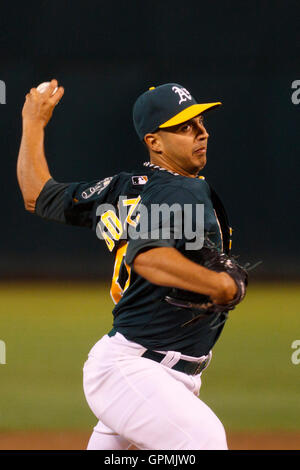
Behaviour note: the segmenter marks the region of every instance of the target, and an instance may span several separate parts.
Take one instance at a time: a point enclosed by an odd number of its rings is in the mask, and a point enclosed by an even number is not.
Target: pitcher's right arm
[[[26,100],[22,112],[22,135],[17,164],[17,178],[22,194],[26,210],[33,213],[35,210],[36,201],[42,189],[47,181],[51,178],[44,150],[44,129],[51,118],[55,107],[62,97],[64,93],[64,89],[60,86],[54,95],[51,96],[54,90],[58,85],[57,80],[53,79],[44,93],[40,93],[36,88],[32,88],[26,96]]]

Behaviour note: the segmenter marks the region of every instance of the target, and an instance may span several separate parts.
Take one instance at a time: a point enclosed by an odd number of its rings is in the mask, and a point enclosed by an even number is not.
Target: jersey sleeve
[[[45,219],[66,224],[91,228],[94,228],[96,221],[96,210],[99,204],[108,202],[110,198],[114,185],[114,177],[109,177],[102,180],[96,180],[89,182],[63,183],[59,183],[52,179],[48,180],[41,192],[36,203],[35,214]]]
[[[126,263],[131,266],[138,253],[156,247],[174,247],[181,251],[185,249],[187,242],[191,242],[196,237],[192,235],[195,233],[197,222],[196,218],[197,212],[197,205],[200,201],[188,190],[174,187],[158,188],[154,187],[152,191],[145,191],[141,200],[141,207],[139,207],[140,218],[136,233],[129,239],[126,257]]]
[[[62,223],[66,223],[64,212],[64,200],[65,192],[69,185],[68,183],[57,183],[54,179],[50,179],[45,184],[37,199],[35,209],[35,214],[47,220],[51,220]]]

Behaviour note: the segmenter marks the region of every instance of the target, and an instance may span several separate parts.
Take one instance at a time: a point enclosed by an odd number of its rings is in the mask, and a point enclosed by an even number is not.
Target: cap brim
[[[212,108],[218,107],[223,103],[219,102],[214,102],[216,103],[195,104],[185,109],[170,119],[159,126],[159,128],[162,128],[174,126],[182,123]]]

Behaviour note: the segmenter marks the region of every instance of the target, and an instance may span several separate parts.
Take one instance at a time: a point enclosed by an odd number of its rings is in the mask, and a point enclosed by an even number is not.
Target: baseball
[[[41,92],[39,93],[44,93],[50,84],[50,82],[44,82],[42,83],[37,87],[37,91]],[[59,87],[56,87],[53,92],[51,96],[53,96],[56,92],[58,88]]]

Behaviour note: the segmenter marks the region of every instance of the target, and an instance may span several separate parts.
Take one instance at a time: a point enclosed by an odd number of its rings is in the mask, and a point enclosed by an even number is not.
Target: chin
[[[207,161],[206,156],[202,156],[200,159],[196,159],[199,161],[195,162],[195,172],[198,172],[202,170],[205,166]]]
[[[206,159],[205,162],[202,163],[199,169],[199,171],[203,169],[206,165]]]

